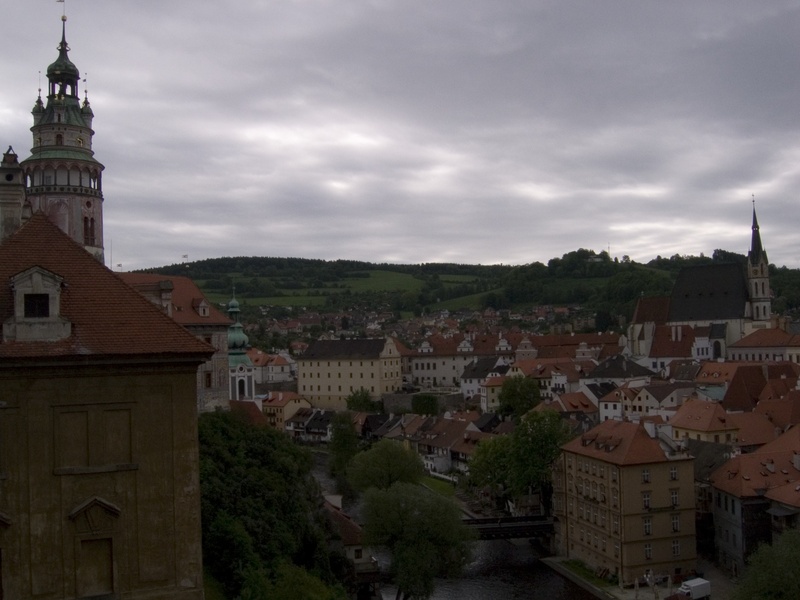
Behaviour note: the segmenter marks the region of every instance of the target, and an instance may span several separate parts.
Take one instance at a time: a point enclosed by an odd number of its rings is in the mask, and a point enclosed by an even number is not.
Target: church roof
[[[740,264],[732,263],[723,263],[719,264],[699,265],[684,267],[679,273],[671,297],[669,315],[669,322],[708,321],[744,318],[746,305],[749,299],[744,270]]]
[[[44,269],[63,279],[60,301],[60,316],[71,323],[71,335],[58,341],[16,341],[0,343],[0,359],[69,359],[95,357],[142,358],[171,357],[206,359],[213,353],[213,348],[188,332],[124,282],[40,213],[35,213],[30,220],[0,245],[0,281],[9,282],[10,278],[33,267]],[[5,322],[15,316],[14,292],[7,283],[0,291],[0,320]]]

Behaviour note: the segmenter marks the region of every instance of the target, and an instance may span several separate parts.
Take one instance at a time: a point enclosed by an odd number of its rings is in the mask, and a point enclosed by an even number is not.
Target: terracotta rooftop
[[[268,423],[266,417],[255,402],[247,400],[230,400],[230,408],[232,413],[242,415],[251,425],[267,425]]]
[[[753,412],[748,412],[744,413],[730,413],[728,416],[730,422],[738,428],[737,441],[739,446],[762,446],[776,439],[781,432],[781,429],[775,426],[765,415]]]
[[[653,322],[657,324],[666,323],[669,312],[670,298],[667,296],[657,296],[655,297],[641,297],[637,302],[632,322],[641,324],[648,322]]]
[[[783,398],[761,399],[753,412],[766,415],[774,425],[784,429],[789,426],[800,425],[800,390],[790,390]]]
[[[656,326],[649,354],[650,358],[660,358],[687,357],[692,355],[692,348],[695,338],[694,331],[689,325],[678,325],[672,326],[666,325]]]
[[[598,407],[594,404],[588,396],[582,392],[562,393],[556,402],[559,402],[565,412],[573,412],[594,413],[598,411]]]
[[[658,440],[650,437],[643,425],[627,421],[613,420],[606,420],[582,435],[562,446],[563,450],[621,466],[664,462],[669,460]]]
[[[172,286],[171,297],[172,306],[171,315],[174,320],[184,326],[213,324],[223,326],[231,325],[231,320],[225,315],[212,303],[206,300],[201,290],[190,278],[181,276],[171,276],[148,273],[116,273],[123,281],[146,296],[149,290],[167,281]],[[208,308],[208,317],[202,317],[199,311],[199,306],[204,302]]]
[[[797,337],[781,329],[775,328],[770,328],[766,329],[759,329],[735,342],[729,345],[729,348],[737,349],[748,348],[778,347],[792,345],[798,345],[798,340],[792,343],[793,339]]]
[[[59,341],[17,341],[0,343],[0,357],[22,359],[65,359],[79,357],[189,357],[204,360],[212,356],[213,348],[197,338],[134,290],[53,224],[42,213],[38,213],[0,245],[0,280],[8,282],[10,278],[35,266],[63,278],[60,301],[60,316],[71,323],[71,335]],[[14,316],[13,290],[7,284],[0,292],[0,320],[5,321]]]
[[[724,409],[719,403],[693,398],[687,398],[669,422],[673,427],[700,432],[734,431],[738,426],[732,422]]]

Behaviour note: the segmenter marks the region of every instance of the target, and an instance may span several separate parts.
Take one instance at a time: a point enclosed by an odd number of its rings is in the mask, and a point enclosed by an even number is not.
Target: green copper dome
[[[65,35],[65,29],[66,17],[62,17],[62,40],[58,47],[59,52],[59,56],[57,60],[47,67],[47,77],[52,80],[54,79],[78,79],[80,76],[78,68],[70,60],[68,56],[69,47],[66,42]]]

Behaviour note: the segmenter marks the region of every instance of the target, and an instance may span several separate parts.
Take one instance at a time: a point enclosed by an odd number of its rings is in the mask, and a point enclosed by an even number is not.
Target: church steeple
[[[755,201],[753,197],[752,231],[750,252],[748,253],[747,272],[750,296],[751,314],[754,321],[769,321],[771,317],[771,292],[769,278],[769,264],[767,254],[763,247],[755,207]]]
[[[25,215],[41,211],[71,237],[99,259],[103,261],[103,214],[102,173],[104,166],[93,157],[92,142],[94,132],[92,128],[93,113],[86,98],[82,105],[79,95],[80,70],[69,58],[69,47],[66,40],[66,15],[62,15],[62,38],[57,47],[59,57],[46,68],[47,84],[46,104],[42,99],[41,89],[32,111],[33,119],[33,145],[30,156],[20,163],[23,169],[26,195]]]

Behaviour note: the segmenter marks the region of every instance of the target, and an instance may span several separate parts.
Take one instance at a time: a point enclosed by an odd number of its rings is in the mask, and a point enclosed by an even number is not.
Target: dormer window
[[[71,335],[71,323],[60,315],[61,297],[64,278],[39,267],[33,267],[12,277],[11,286],[14,299],[14,315],[3,323],[3,342],[24,342],[28,341],[51,342],[62,340]]]
[[[48,318],[50,315],[49,308],[50,298],[49,294],[34,293],[24,294],[24,318],[29,319],[35,319]]]

